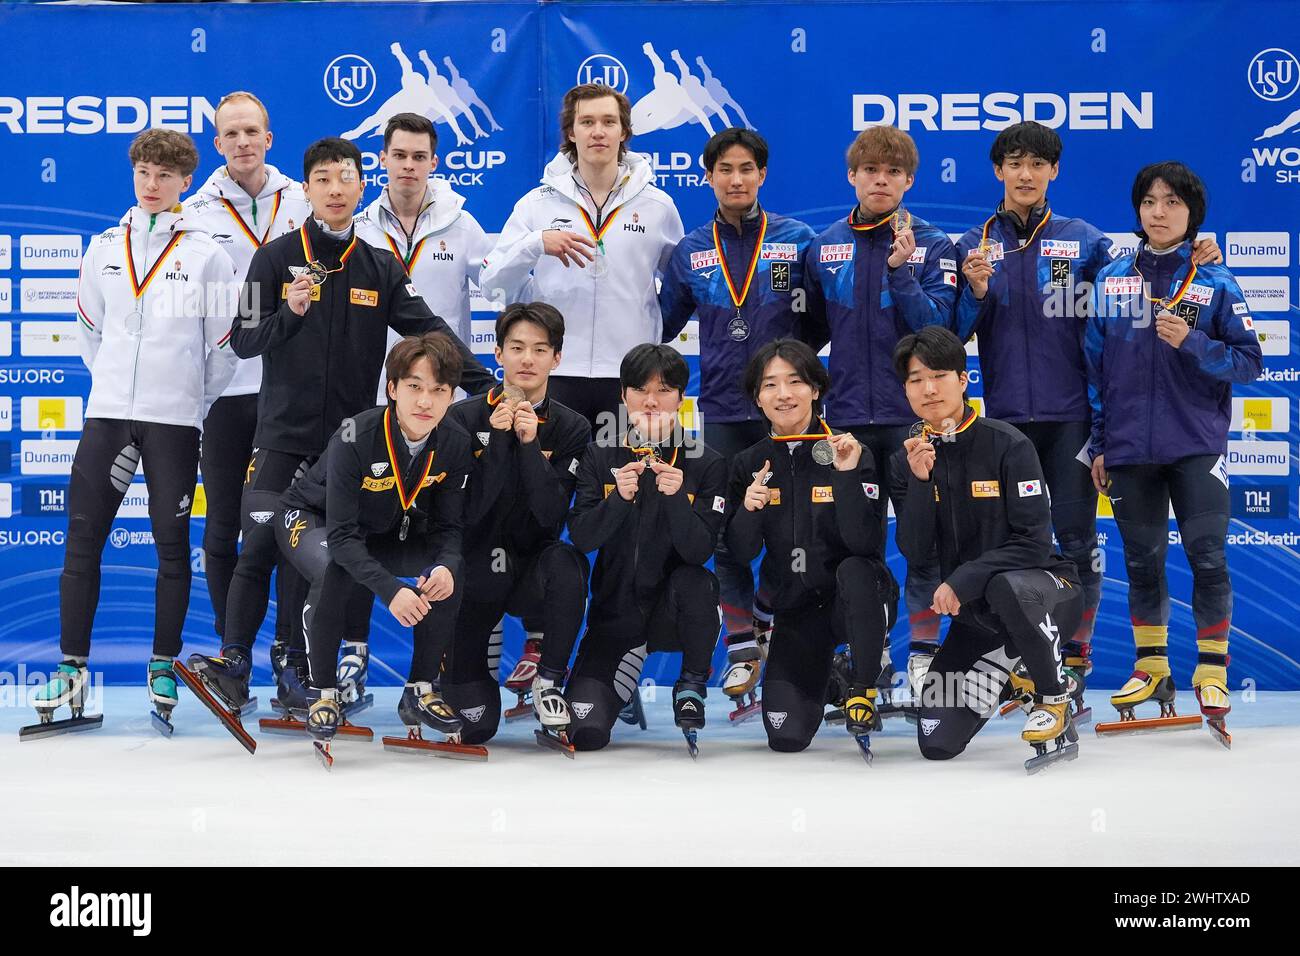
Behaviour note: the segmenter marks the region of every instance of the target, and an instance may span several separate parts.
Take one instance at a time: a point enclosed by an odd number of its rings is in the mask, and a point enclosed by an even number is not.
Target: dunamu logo
[[[50,925],[56,927],[131,927],[134,936],[149,936],[151,931],[151,893],[81,893],[78,886],[74,885],[69,893],[58,893],[51,897]]]

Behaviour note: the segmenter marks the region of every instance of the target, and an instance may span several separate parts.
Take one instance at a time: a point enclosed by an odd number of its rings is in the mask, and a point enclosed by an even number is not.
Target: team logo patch
[[[927,251],[927,247],[919,246],[911,253],[907,261],[908,264],[919,265],[925,262]]]
[[[780,729],[788,716],[788,712],[769,712],[765,715],[773,729]]]
[[[781,488],[772,488],[770,498],[769,505],[781,505]]]
[[[920,723],[923,735],[927,737],[931,735],[935,729],[939,726],[941,719],[921,719]]]
[[[798,246],[794,243],[764,243],[760,257],[763,261],[779,260],[786,261],[796,261],[798,257]]]
[[[971,482],[971,491],[972,497],[979,498],[995,498],[1000,496],[1000,486],[999,482],[995,480],[987,481],[980,481],[976,480]]]
[[[364,478],[362,484],[362,490],[376,492],[386,491],[392,489],[395,485],[395,479],[392,475],[387,477],[378,479],[369,477]]]
[[[351,304],[367,307],[378,307],[378,291],[352,288],[350,291],[350,300]]]
[[[789,261],[777,261],[770,264],[770,289],[775,292],[789,292],[791,288],[791,267]]]
[[[834,503],[833,490],[831,486],[813,486],[811,490],[811,499],[812,503]]]
[[[689,267],[691,271],[716,267],[719,263],[719,258],[716,251],[712,249],[689,254]]]
[[[939,268],[955,272],[957,269],[957,265],[955,260],[941,258],[939,261]]]
[[[1038,496],[1042,495],[1042,485],[1040,480],[1032,480],[1018,483],[1018,487],[1019,497],[1023,498],[1027,497]]]
[[[724,513],[725,509],[725,498],[715,495],[713,503],[713,511],[720,513]]]
[[[825,244],[820,248],[819,257],[819,262],[823,263],[840,262],[846,262],[852,260],[854,253],[854,243],[849,243]]]
[[[298,518],[300,514],[300,510],[293,510],[288,512],[284,516],[284,527],[288,530]]]
[[[469,708],[461,711],[460,714],[473,723],[479,722],[482,718],[486,709],[485,705],[480,705],[475,707]]]
[[[879,500],[879,489],[878,485],[871,483],[862,483],[862,487],[865,494],[869,499],[875,500]]]
[[[301,266],[289,265],[288,270],[291,276],[291,279],[295,280],[299,277],[307,272],[307,268],[305,265]]]
[[[1143,282],[1141,276],[1112,276],[1106,278],[1104,285],[1104,295],[1113,296],[1141,294]]]
[[[490,432],[484,431],[476,432],[476,437],[481,444],[486,447],[489,443],[490,439]]]
[[[447,471],[444,471],[435,476],[431,475],[425,478],[421,486],[422,487],[429,487],[435,484],[440,483],[444,480],[447,475]],[[461,488],[465,487],[465,483],[464,481]],[[467,482],[468,475],[466,475],[466,480]]]
[[[250,517],[254,522],[260,525],[267,524],[274,514],[272,511],[258,511],[256,512],[251,512]]]
[[[571,475],[576,475],[577,470],[580,462],[576,458],[572,460],[568,470]]]
[[[372,475],[377,478],[382,476],[389,466],[389,462],[377,462],[371,464],[370,468]]]
[[[1211,287],[1193,283],[1189,285],[1183,297],[1183,301],[1201,305],[1208,305],[1212,303],[1215,290]]]
[[[1051,258],[1050,263],[1050,287],[1065,289],[1071,287],[1071,272],[1069,260],[1062,258]]]
[[[542,449],[542,454],[545,459],[549,461],[552,457],[553,453],[553,450]]]
[[[572,705],[575,715],[580,719],[584,719],[593,711],[594,704],[590,703],[574,701]]]
[[[1183,319],[1190,329],[1195,329],[1198,321],[1200,306],[1186,303],[1179,303],[1175,311],[1177,317]]]
[[[1234,314],[1240,315],[1244,315],[1248,314],[1248,305],[1243,302],[1235,302],[1232,307]]]
[[[616,485],[607,483],[603,485],[604,494],[603,497],[608,498],[610,494],[615,490]]]
[[[1068,259],[1078,259],[1080,252],[1080,243],[1076,241],[1069,241],[1057,239],[1045,239],[1040,242],[1040,255],[1044,257]]]
[[[405,287],[410,297],[418,297],[418,293],[413,283],[408,283]]]
[[[310,300],[314,302],[321,302],[321,286],[313,286],[310,293]],[[287,299],[291,283],[284,283],[282,286],[281,299]]]

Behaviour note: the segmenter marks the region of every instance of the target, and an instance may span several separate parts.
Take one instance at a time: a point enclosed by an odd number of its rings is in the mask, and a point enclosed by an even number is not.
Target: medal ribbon
[[[395,485],[404,514],[411,508],[431,470],[436,450],[430,450],[423,473],[411,490],[409,498],[403,486],[402,475],[392,438],[391,425],[392,405],[385,410],[384,422],[386,445],[390,464],[395,480]]]
[[[1185,295],[1197,273],[1197,267],[1195,263],[1189,261],[1190,269],[1177,291],[1172,299],[1149,296],[1143,293],[1146,300],[1160,305],[1167,310],[1175,307]],[[1146,287],[1146,281],[1137,265],[1137,259],[1134,259],[1134,268]]]
[[[902,210],[901,207],[893,213],[885,217],[876,223],[855,223],[853,220],[853,213],[850,213],[848,221],[851,230],[858,232],[869,232],[897,219]],[[909,212],[907,222],[909,226],[911,222],[911,217]]]
[[[604,220],[598,230],[585,208],[579,203],[578,209],[588,230],[601,253],[604,254],[605,250],[603,238],[616,217],[626,203],[614,208]]]
[[[771,435],[772,440],[779,443],[790,443],[807,440],[819,440],[824,439],[828,440],[833,437],[831,430],[823,419],[817,418],[823,430],[822,433],[787,435]]]
[[[494,407],[500,403],[504,398],[505,394],[505,387],[503,384],[494,399],[491,388],[486,395],[486,399],[487,403],[490,407]],[[539,415],[538,420],[539,424],[545,423],[547,419]]]
[[[162,252],[148,269],[142,281],[137,281],[136,272],[131,245],[131,222],[129,219],[125,236],[125,248],[126,260],[134,298],[139,301],[155,276],[161,264],[184,235],[185,231],[181,230],[175,233]]]
[[[429,237],[427,236],[419,240],[412,248],[409,257],[403,256],[390,235],[385,231],[385,238],[394,255],[402,265],[406,275],[410,277],[416,261]]]
[[[342,271],[357,245],[358,239],[354,231],[353,238],[341,256],[339,266],[334,269],[326,269],[327,275]],[[306,223],[300,229],[301,244],[307,265],[314,261]]]
[[[1033,241],[1052,216],[1050,206],[1046,211],[1044,217],[1021,246],[1010,250],[1004,249],[1004,256],[1010,252],[1021,252],[1030,247]],[[995,222],[997,213],[986,220],[982,229],[979,249],[987,249],[989,245],[988,237],[990,226]]]
[[[658,449],[654,446],[634,446],[630,444],[625,445],[639,458],[642,458],[658,455]],[[675,467],[680,448],[674,446],[672,458],[667,464],[671,467]]]
[[[266,241],[271,232],[281,204],[283,189],[275,193],[272,213],[265,232],[260,240],[245,221],[232,203],[224,197],[220,197],[222,202],[231,216],[237,223],[246,236],[255,248],[260,248]]]
[[[715,249],[723,275],[738,316],[742,306],[746,299],[760,258],[768,222],[766,212],[762,212],[756,243],[746,273],[743,286],[738,294],[735,281],[730,272],[716,218],[712,225]]]
[[[973,425],[978,416],[974,409],[971,409],[970,413],[957,428],[950,432],[939,432],[934,429],[927,423],[922,423],[921,437],[928,441],[933,439],[934,435],[944,438],[954,436],[963,432]]]

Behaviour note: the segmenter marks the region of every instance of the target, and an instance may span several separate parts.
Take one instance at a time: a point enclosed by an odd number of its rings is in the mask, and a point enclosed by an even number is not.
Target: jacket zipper
[[[138,300],[138,307],[141,311],[142,325],[139,335],[135,336],[135,346],[130,391],[126,418],[131,421],[134,411],[134,401],[138,371],[138,364],[141,346],[144,335],[143,322],[143,316],[146,291],[142,290],[142,294]],[[149,261],[149,253],[153,229],[149,229],[146,234],[144,261],[148,269]],[[128,225],[127,243],[131,242],[130,229]]]

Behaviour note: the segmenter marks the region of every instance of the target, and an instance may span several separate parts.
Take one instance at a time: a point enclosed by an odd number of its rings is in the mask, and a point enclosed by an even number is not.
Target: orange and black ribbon
[[[502,385],[494,398],[491,388],[486,395],[487,404],[491,407],[497,406],[505,397],[505,386]],[[537,419],[539,424],[545,423],[547,419],[539,414]],[[533,409],[536,413],[536,408]]]
[[[1004,247],[1003,251],[1004,255],[1010,252],[1021,252],[1030,247],[1038,234],[1050,219],[1052,214],[1049,207],[1040,222],[1021,246],[1008,250]],[[995,222],[997,213],[986,220],[982,228],[981,237],[978,249],[986,252],[990,244],[988,239],[990,226]]]
[[[271,216],[264,234],[259,238],[248,225],[232,203],[224,197],[220,197],[228,212],[235,220],[245,235],[255,248],[259,248],[267,241],[275,222],[281,203],[283,190],[279,190],[274,195],[274,201]]]
[[[768,221],[766,212],[762,212],[759,228],[753,252],[745,274],[743,285],[738,292],[736,283],[730,271],[716,218],[712,226],[714,243],[720,266],[738,317],[741,315],[741,308],[747,297],[760,259]]]
[[[136,300],[140,300],[158,271],[160,266],[177,244],[185,233],[184,229],[176,231],[162,252],[148,268],[143,279],[138,281],[131,245],[131,223],[129,219],[124,236],[126,260],[133,293]]]
[[[431,470],[436,453],[435,449],[430,449],[423,473],[410,490],[409,496],[403,484],[402,475],[392,437],[392,405],[385,410],[384,422],[386,445],[389,461],[395,480],[395,487],[397,491],[404,515],[412,506]]]
[[[970,409],[969,413],[959,426],[949,432],[940,432],[936,430],[926,422],[921,423],[920,437],[932,442],[935,438],[944,439],[960,434],[972,426],[978,417],[975,409]]]
[[[808,440],[830,440],[833,436],[832,431],[823,419],[819,418],[817,420],[824,432],[819,433],[786,435],[771,435],[772,440],[779,443],[790,443]]]
[[[656,458],[662,461],[663,459],[659,455],[659,449],[655,446],[650,445],[642,446],[634,446],[629,443],[626,445],[639,459]],[[680,451],[680,447],[674,447],[672,457],[667,463],[671,467],[675,467],[678,456]]]
[[[854,213],[850,213],[848,221],[851,230],[858,232],[868,232],[876,229],[884,225],[898,220],[898,217],[905,212],[901,207],[893,213],[884,217],[879,221],[875,223],[860,223],[854,222]],[[912,218],[910,213],[906,213],[907,217],[905,228],[911,225]]]
[[[344,251],[340,258],[338,267],[334,269],[326,269],[326,275],[342,271],[357,245],[358,239],[354,231],[352,240]],[[306,263],[310,265],[314,260],[306,222],[300,229],[301,243]]]
[[[1145,299],[1156,304],[1165,310],[1171,310],[1178,305],[1187,292],[1197,273],[1197,267],[1195,262],[1189,262],[1190,267],[1189,271],[1172,299],[1147,295],[1143,293]],[[1145,279],[1138,267],[1136,257],[1134,263],[1134,268],[1143,282],[1144,287],[1148,286]]]

